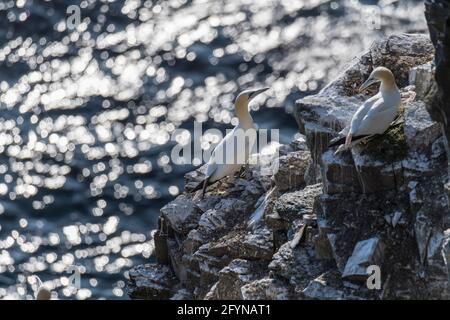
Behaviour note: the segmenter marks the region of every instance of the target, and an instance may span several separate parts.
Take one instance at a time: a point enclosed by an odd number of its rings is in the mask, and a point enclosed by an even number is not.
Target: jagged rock
[[[302,292],[305,298],[317,300],[358,300],[363,298],[352,295],[345,291],[349,291],[343,287],[343,283],[340,280],[339,274],[335,272],[328,272],[323,274],[311,281],[308,285]]]
[[[184,254],[192,254],[202,245],[207,241],[207,239],[203,237],[202,233],[199,230],[195,229],[190,231],[186,239],[183,243],[183,250]]]
[[[382,191],[395,189],[403,183],[402,168],[400,162],[391,163],[387,161],[381,161],[370,156],[364,153],[364,149],[356,147],[351,150],[360,184],[362,193],[373,193]]]
[[[202,233],[210,235],[214,233],[225,229],[226,227],[225,212],[212,209],[210,209],[203,213],[199,221],[198,226]]]
[[[297,151],[289,154],[285,156],[279,157],[278,171],[274,174],[274,178],[275,184],[278,188],[279,191],[297,190],[305,185],[305,172],[308,167],[311,160],[311,156],[309,151]]]
[[[355,247],[352,254],[348,260],[345,267],[342,277],[348,279],[361,281],[366,279],[368,275],[367,272],[367,267],[371,265],[376,265],[381,267],[383,261],[384,251],[384,246],[382,242],[378,237],[374,237],[363,241],[358,242]]]
[[[303,293],[307,298],[321,300],[342,300],[346,298],[344,292],[340,290],[328,286],[321,281],[315,279],[304,289]]]
[[[184,289],[180,289],[169,299],[172,300],[192,300],[192,296],[190,292],[188,290]]]
[[[277,172],[279,165],[278,157],[280,156],[278,148],[272,148],[268,151],[272,152],[266,152],[263,154],[255,154],[250,156],[246,169],[250,174],[252,180],[259,183],[265,191],[271,189],[272,185],[272,178],[275,172]]]
[[[404,213],[403,211],[395,211],[394,213],[390,214],[386,214],[385,217],[386,222],[394,227],[396,227],[401,221],[401,219]]]
[[[432,44],[428,35],[418,34],[403,34],[399,35],[393,35],[388,37],[387,40],[375,43],[370,50],[373,66],[380,66],[382,65],[392,70],[397,76],[397,81],[400,87],[407,86],[409,79],[409,73],[412,68],[429,62],[433,60],[433,55],[434,49]]]
[[[273,256],[273,258],[269,265],[269,269],[276,276],[286,279],[290,284],[295,286],[296,290],[301,290],[307,285],[310,279],[317,276],[323,272],[323,268],[319,261],[315,259],[313,249],[303,247],[291,248],[290,243],[286,243],[279,248],[279,249]]]
[[[273,254],[272,232],[265,228],[260,228],[252,232],[241,231],[229,233],[224,237],[210,245],[208,252],[214,256],[223,256],[225,255],[233,258],[237,258],[253,260],[270,260]]]
[[[186,271],[187,267],[186,265],[186,261],[183,260],[183,254],[182,247],[178,246],[178,242],[174,239],[168,239],[167,242],[169,258],[170,258],[170,264],[174,273],[181,282],[185,282],[186,280]]]
[[[409,83],[415,86],[415,91],[419,100],[427,101],[429,95],[433,88],[436,84],[434,78],[435,74],[434,65],[433,63],[427,63],[422,65],[412,68],[409,75]]]
[[[244,300],[289,300],[289,289],[281,282],[275,279],[265,278],[266,279],[257,280],[243,286],[242,286],[241,290],[242,296]]]
[[[197,185],[203,181],[205,176],[206,169],[207,165],[202,166],[196,170],[192,171],[188,173],[184,176],[185,180],[185,186],[184,190],[188,192],[192,190],[197,187]]]
[[[425,103],[422,101],[415,101],[408,104],[405,110],[405,126],[404,130],[407,144],[410,150],[427,149],[431,147],[433,142],[437,140],[442,134],[440,124],[432,120],[426,109]]]
[[[222,196],[218,195],[215,195],[209,194],[203,198],[199,197],[194,200],[193,200],[196,207],[202,211],[203,212],[205,212],[213,208],[222,200]]]
[[[275,202],[273,213],[269,217],[268,224],[272,226],[273,228],[287,230],[293,221],[297,219],[301,219],[304,215],[311,215],[313,212],[315,201],[318,195],[322,193],[322,184],[315,184],[317,185],[307,186],[303,190],[282,194]],[[276,221],[277,225],[276,226],[274,221]]]
[[[337,242],[338,235],[334,233],[329,233],[327,234],[327,238],[332,254],[332,255],[335,261],[336,265],[340,272],[343,272],[345,267],[346,262],[345,260],[345,256],[340,254],[338,251]],[[342,244],[345,246],[347,244],[343,242]],[[338,250],[341,251],[343,250]]]
[[[290,144],[290,145],[294,151],[309,151],[306,138],[302,135],[301,134],[298,138],[294,138],[294,139]]]
[[[199,248],[191,257],[186,257],[189,261],[189,267],[186,274],[186,284],[187,288],[193,291],[195,296],[202,297],[208,292],[210,287],[216,282],[218,281],[218,277],[219,271],[229,264],[231,262],[232,258],[227,255],[222,255],[216,256],[210,252],[210,244],[206,243]]]
[[[194,205],[191,198],[189,196],[182,194],[173,201],[168,204],[161,209],[161,215],[172,229],[176,232],[182,235],[186,235],[191,230],[197,227],[200,216],[200,210],[196,207]]]
[[[313,242],[315,253],[315,257],[318,259],[329,260],[334,258],[333,253],[333,249],[330,242],[328,235],[330,233],[330,229],[328,225],[326,220],[322,219],[318,221],[318,233],[314,236]]]
[[[212,287],[211,291],[207,294],[206,299],[235,300],[243,299],[241,291],[241,287],[261,277],[264,273],[265,266],[259,262],[257,262],[239,259],[235,259],[227,266],[219,272],[219,281]]]
[[[322,177],[324,193],[330,195],[340,193],[362,192],[361,186],[358,175],[351,153],[345,152],[335,155],[333,150],[328,150],[322,156]]]
[[[131,298],[138,299],[150,299],[154,300],[159,299],[167,299],[174,293],[174,286],[179,282],[169,267],[155,264],[147,264],[132,268],[129,272],[128,293]]]

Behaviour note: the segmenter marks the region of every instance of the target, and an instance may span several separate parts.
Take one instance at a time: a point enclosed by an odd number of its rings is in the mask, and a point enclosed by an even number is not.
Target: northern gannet
[[[330,148],[341,144],[336,153],[349,148],[372,135],[383,134],[389,127],[392,122],[395,118],[401,103],[401,94],[396,84],[393,73],[388,69],[384,67],[377,67],[371,74],[365,83],[360,87],[360,91],[366,89],[372,85],[381,82],[380,88],[378,93],[364,102],[352,117],[350,128],[346,136],[342,138],[338,138],[329,145]]]
[[[236,115],[239,121],[238,125],[223,138],[213,151],[208,162],[204,180],[198,184],[198,186],[192,190],[192,192],[199,191],[202,187],[202,199],[204,196],[207,186],[228,176],[232,175],[240,170],[244,163],[246,163],[253,149],[252,143],[246,144],[243,150],[237,150],[236,147],[237,136],[241,133],[256,129],[248,108],[250,101],[260,94],[269,89],[270,88],[262,88],[264,89],[252,90],[248,90],[244,91],[238,95],[235,101],[235,105]],[[230,147],[231,144],[233,146],[231,152],[227,152]],[[245,161],[237,161],[242,159]]]

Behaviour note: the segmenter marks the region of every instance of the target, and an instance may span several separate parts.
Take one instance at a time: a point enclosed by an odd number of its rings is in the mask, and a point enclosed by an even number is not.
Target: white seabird
[[[208,162],[204,180],[192,191],[195,192],[202,188],[202,199],[204,196],[207,186],[228,176],[232,175],[240,170],[244,163],[246,163],[254,147],[253,143],[246,140],[246,144],[243,150],[237,150],[235,146],[239,147],[238,139],[238,135],[256,129],[248,108],[250,101],[260,94],[269,89],[269,88],[254,90],[247,90],[240,93],[236,99],[235,104],[236,115],[239,122],[237,126],[223,138],[213,151]],[[229,150],[231,145],[233,150]]]
[[[374,96],[365,101],[352,117],[350,128],[345,138],[340,138],[332,142],[329,147],[340,145],[336,153],[352,147],[352,146],[373,135],[382,134],[387,130],[396,116],[401,103],[401,94],[396,84],[393,73],[388,69],[384,67],[377,67],[371,74],[365,83],[360,87],[360,91],[366,89],[372,85],[381,82],[379,92]]]

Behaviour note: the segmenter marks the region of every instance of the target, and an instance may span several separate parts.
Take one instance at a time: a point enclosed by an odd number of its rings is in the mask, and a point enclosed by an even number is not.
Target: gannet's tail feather
[[[346,136],[338,138],[332,140],[328,146],[328,148],[333,148],[331,147],[339,146],[345,144],[346,140]],[[353,136],[352,138],[352,142],[357,142],[365,138],[369,137],[369,135],[361,135],[357,136]]]
[[[248,224],[248,228],[253,228],[260,221],[261,221],[264,215],[267,205],[268,200],[271,195],[275,189],[275,187],[274,187],[268,192],[267,192],[263,200],[260,204],[256,209],[249,219]]]

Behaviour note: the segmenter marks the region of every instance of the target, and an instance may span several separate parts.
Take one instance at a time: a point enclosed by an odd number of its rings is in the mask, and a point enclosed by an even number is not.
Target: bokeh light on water
[[[6,0],[0,2],[0,298],[31,299],[36,285],[33,274],[39,275],[48,286],[54,289],[55,298],[125,298],[125,273],[132,265],[148,261],[153,249],[151,231],[154,227],[159,208],[183,189],[182,175],[193,167],[174,165],[170,159],[171,135],[178,128],[192,130],[194,121],[204,122],[204,129],[216,127],[222,130],[236,124],[232,102],[238,90],[250,87],[270,86],[271,90],[252,105],[255,119],[262,128],[280,128],[282,142],[289,142],[296,132],[296,125],[290,114],[296,99],[315,92],[336,75],[344,63],[385,33],[400,31],[425,31],[421,1],[377,1],[383,9],[382,30],[371,30],[365,27],[356,1],[249,0],[219,1],[193,0],[148,1],[134,0],[121,1],[91,0],[80,1]],[[78,4],[81,10],[81,23],[72,31],[66,23],[66,7]],[[70,290],[67,268],[72,265],[80,265],[82,290]],[[218,142],[217,137],[210,135],[202,138],[202,148]],[[185,143],[191,138],[188,131],[175,137],[177,142]]]

